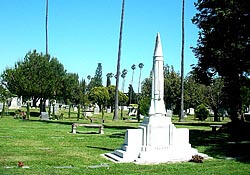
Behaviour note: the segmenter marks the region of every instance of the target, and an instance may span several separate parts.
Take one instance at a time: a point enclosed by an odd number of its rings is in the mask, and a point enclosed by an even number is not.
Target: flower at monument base
[[[193,158],[189,161],[192,162],[199,163],[203,163],[203,159],[205,159],[203,157],[198,155],[195,155],[191,157]]]
[[[18,163],[18,167],[23,167],[24,165],[24,163],[20,161]]]

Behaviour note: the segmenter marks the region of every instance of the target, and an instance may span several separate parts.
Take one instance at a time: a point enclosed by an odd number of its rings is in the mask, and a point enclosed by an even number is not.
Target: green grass
[[[188,162],[184,163],[178,163],[151,165],[138,165],[130,163],[122,164],[116,164],[100,156],[100,154],[110,152],[120,147],[124,140],[124,134],[127,128],[136,128],[139,123],[131,121],[124,121],[112,122],[112,115],[105,115],[106,121],[104,131],[105,135],[93,134],[90,132],[98,129],[79,127],[80,134],[71,134],[71,123],[76,122],[76,118],[67,119],[59,121],[40,121],[37,117],[33,117],[29,120],[23,120],[13,119],[12,115],[0,119],[0,174],[40,174],[99,174],[148,174],[152,175],[157,174],[171,174],[210,175],[214,174],[219,175],[232,174],[230,175],[250,174],[250,161],[249,157],[250,141],[245,139],[235,141],[228,133],[220,132],[213,134],[209,125],[209,121],[204,122],[192,121],[192,117],[188,118],[186,122],[179,123],[175,121],[177,127],[184,127],[190,129],[190,141],[193,147],[215,158],[214,159],[206,160],[202,164]],[[29,169],[16,168],[18,161],[22,161],[26,165],[30,167]],[[91,168],[88,166],[99,165],[108,163],[109,167]],[[70,166],[73,168],[57,168],[63,166]],[[90,122],[82,119],[77,122]],[[7,166],[14,167],[8,169]]]

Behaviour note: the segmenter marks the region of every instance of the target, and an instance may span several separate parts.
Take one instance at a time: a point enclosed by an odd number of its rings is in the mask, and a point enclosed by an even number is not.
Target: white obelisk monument
[[[126,131],[124,143],[121,148],[114,151],[114,152],[105,154],[105,156],[114,161],[119,162],[127,162],[150,163],[157,163],[172,162],[187,161],[191,159],[193,155],[199,154],[197,150],[192,148],[189,142],[189,130],[185,128],[178,129],[172,124],[171,120],[172,114],[166,111],[164,101],[164,74],[163,69],[164,65],[162,47],[159,32],[156,37],[156,41],[153,59],[152,78],[152,93],[151,104],[149,112],[149,117],[145,117],[138,129],[129,129]]]

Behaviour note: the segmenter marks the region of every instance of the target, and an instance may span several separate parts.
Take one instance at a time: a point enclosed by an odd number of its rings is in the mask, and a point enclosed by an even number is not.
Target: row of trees
[[[23,97],[24,101],[31,100],[33,101],[33,106],[35,106],[40,99],[40,112],[45,111],[45,101],[50,100],[51,104],[55,99],[71,106],[76,104],[80,108],[83,106],[88,105],[90,102],[98,104],[102,111],[107,106],[114,108],[115,86],[110,85],[107,87],[103,87],[102,82],[102,66],[100,62],[98,64],[95,75],[87,85],[86,80],[79,80],[78,74],[72,73],[67,73],[62,64],[57,59],[41,53],[37,53],[36,50],[28,52],[22,61],[18,61],[13,68],[7,68],[1,76],[0,97],[0,101],[6,101],[12,94]],[[128,99],[129,98],[119,91],[119,102],[123,104],[127,103]],[[69,118],[70,116],[70,107],[69,109]],[[125,75],[126,71],[122,74]]]
[[[196,108],[198,105],[203,104],[214,111],[214,120],[218,122],[218,117],[220,109],[228,110],[230,107],[227,101],[227,95],[225,91],[224,92],[225,84],[223,78],[219,77],[214,78],[209,85],[202,84],[196,81],[196,77],[194,72],[190,72],[184,80],[184,104],[185,109],[192,108]],[[180,108],[181,108],[180,104],[181,84],[181,77],[179,73],[174,70],[173,66],[166,65],[164,71],[164,98],[165,104],[167,109],[173,110],[175,114],[179,114]],[[142,114],[147,115],[150,103],[151,93],[151,78],[146,78],[143,82],[142,89],[142,93],[140,99],[140,110]],[[244,102],[242,107],[244,111],[249,104],[249,100],[250,88],[245,86],[241,87],[241,96]]]

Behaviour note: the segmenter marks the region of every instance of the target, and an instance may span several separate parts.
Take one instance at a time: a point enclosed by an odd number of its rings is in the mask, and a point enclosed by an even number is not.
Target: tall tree
[[[123,78],[122,89],[123,94],[124,93],[125,79],[128,72],[127,69],[123,69],[121,76]]]
[[[3,82],[7,89],[12,93],[18,96],[22,96],[27,99],[34,98],[41,98],[41,112],[45,110],[45,103],[46,99],[54,99],[59,96],[62,86],[62,81],[65,74],[65,71],[63,66],[56,58],[52,58],[48,55],[43,55],[42,53],[38,53],[34,50],[33,52],[28,52],[25,57],[23,61],[19,61],[16,63],[14,68],[8,68],[3,72],[2,76]]]
[[[111,80],[113,76],[113,73],[107,73],[106,76],[107,77],[106,86],[107,87],[111,85]]]
[[[165,104],[167,109],[169,109],[173,110],[173,112],[178,114],[180,110],[180,101],[181,87],[180,89],[181,81],[180,74],[174,70],[173,66],[169,67],[171,66],[166,65],[164,68],[164,98]]]
[[[230,109],[229,113],[233,123],[238,123],[239,119],[238,117],[241,112],[242,100],[240,95],[241,87],[249,81],[250,69],[250,47],[249,43],[250,33],[250,2],[242,0],[225,1],[203,0],[199,0],[195,5],[199,12],[192,18],[193,23],[197,25],[200,30],[197,47],[192,49],[198,59],[198,64],[193,68],[199,78],[202,82],[210,83],[212,78],[218,74],[224,79],[225,85],[223,89],[226,95],[228,105]]]
[[[48,54],[48,0],[46,0],[46,18],[45,23],[46,37],[46,54]]]
[[[102,83],[102,64],[100,63],[99,62],[95,72],[95,76],[93,77],[88,85],[88,90],[90,90],[95,87],[99,87],[103,86]]]
[[[79,88],[79,81],[78,83],[79,76],[77,74],[73,73],[67,73],[64,77],[62,83],[62,95],[64,102],[68,105],[69,105],[68,117],[70,118],[71,116],[71,108],[73,104],[76,104],[77,99],[79,96],[79,92],[78,94]]]
[[[140,71],[139,76],[138,91],[138,95],[140,91],[141,81],[140,83],[141,79],[141,71],[144,66],[144,64],[143,63],[139,63],[138,68],[139,66]]]
[[[125,79],[128,71],[126,70],[128,69],[123,69],[121,76],[123,78],[122,87],[122,92],[124,95],[124,93]],[[123,119],[123,116],[124,104],[127,104],[125,103],[121,103],[121,119]]]
[[[133,84],[134,70],[136,69],[136,65],[134,64],[131,66],[132,72],[131,84],[130,84],[133,89]],[[131,99],[132,101],[132,91],[130,91],[129,96],[129,101],[130,105],[132,103]]]
[[[223,79],[219,78],[215,78],[212,83],[208,86],[207,87],[207,95],[208,99],[207,103],[209,107],[213,110],[214,114],[214,121],[219,121],[219,117],[218,115],[220,107],[222,107],[222,103],[223,95],[222,91],[224,84]]]
[[[179,117],[179,121],[183,121],[184,119],[184,43],[185,39],[184,36],[185,32],[184,27],[184,14],[185,0],[182,0],[182,40],[181,57],[181,105]]]
[[[119,97],[119,86],[120,70],[120,62],[121,56],[122,40],[123,24],[124,16],[125,0],[122,0],[122,8],[121,19],[120,28],[119,43],[118,54],[117,67],[116,80],[116,84],[115,101],[115,107],[113,120],[118,120],[118,109],[119,105],[118,107],[119,100],[118,95]]]

